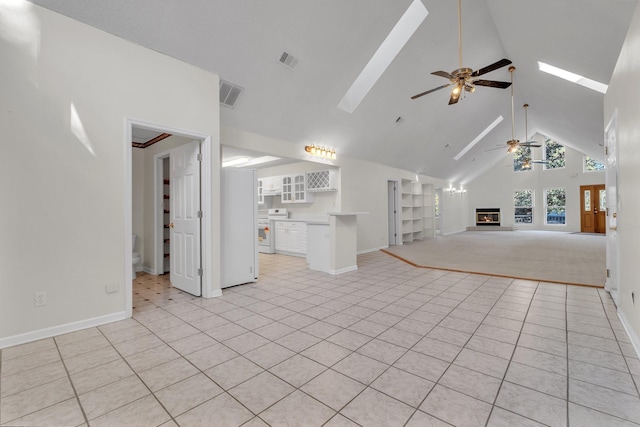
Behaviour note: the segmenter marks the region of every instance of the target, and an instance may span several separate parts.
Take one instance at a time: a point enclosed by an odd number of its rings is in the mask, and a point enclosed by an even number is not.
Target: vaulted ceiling
[[[448,82],[429,73],[438,70],[450,72],[458,67],[457,0],[421,0],[429,14],[353,113],[347,113],[336,106],[413,0],[164,0],[32,0],[36,3],[95,27],[215,73],[244,89],[233,109],[221,107],[221,125],[240,129],[291,142],[299,151],[308,142],[335,147],[339,155],[347,155],[453,181],[469,181],[506,156],[506,141],[511,139],[511,89],[478,88],[455,105],[448,105],[450,89],[444,89],[412,101],[409,97]],[[593,157],[602,158],[603,118],[603,94],[538,71],[539,60],[603,83],[608,83],[638,0],[462,0],[463,67],[477,69],[506,57],[515,65],[515,138],[524,140],[524,103],[530,104],[528,114],[529,136],[538,131]],[[459,160],[452,159],[500,115],[505,119]],[[300,61],[292,71],[278,62],[284,50]],[[510,81],[506,66],[482,77],[493,80]],[[485,151],[504,143],[505,150]]]

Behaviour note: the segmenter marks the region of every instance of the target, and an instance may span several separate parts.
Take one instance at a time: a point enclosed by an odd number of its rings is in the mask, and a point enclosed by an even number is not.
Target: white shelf
[[[403,242],[407,243],[435,236],[433,223],[434,211],[433,188],[433,184],[424,184],[405,179],[401,179],[402,233]]]

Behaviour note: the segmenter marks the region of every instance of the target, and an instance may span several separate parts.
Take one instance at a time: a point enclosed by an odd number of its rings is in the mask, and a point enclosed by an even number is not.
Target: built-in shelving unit
[[[402,238],[403,243],[409,243],[414,241],[432,237],[434,236],[434,215],[433,184],[425,184],[405,179],[401,179]]]
[[[170,180],[166,177],[163,181],[163,197],[164,201],[163,212],[163,221],[164,231],[163,242],[164,258],[163,273],[170,272],[170,263],[169,259],[170,255],[170,201],[169,203],[170,195]]]

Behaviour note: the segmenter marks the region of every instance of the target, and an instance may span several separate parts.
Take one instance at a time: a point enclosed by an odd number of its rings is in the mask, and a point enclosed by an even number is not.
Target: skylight
[[[474,146],[481,140],[495,127],[503,120],[503,116],[501,115],[486,128],[472,141],[459,153],[454,157],[454,160],[458,160],[465,154]]]
[[[601,93],[606,94],[608,87],[608,85],[592,80],[582,76],[562,69],[539,61],[538,60],[539,70],[545,72],[583,86],[593,90]]]
[[[408,41],[429,13],[420,0],[414,0],[394,27],[341,100],[337,106],[345,112],[352,113],[358,107],[361,102]]]

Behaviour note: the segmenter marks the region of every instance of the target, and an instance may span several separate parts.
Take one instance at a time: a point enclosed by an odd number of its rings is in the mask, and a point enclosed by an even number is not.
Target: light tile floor
[[[103,426],[412,426],[631,426],[640,424],[640,401],[637,384],[640,379],[640,362],[615,313],[615,308],[607,293],[599,289],[415,268],[378,251],[358,257],[359,270],[335,277],[307,270],[304,259],[261,254],[260,282],[227,289],[216,299],[195,298],[169,287],[167,277],[141,275],[134,283],[134,318],[2,350],[0,370],[0,425]]]

